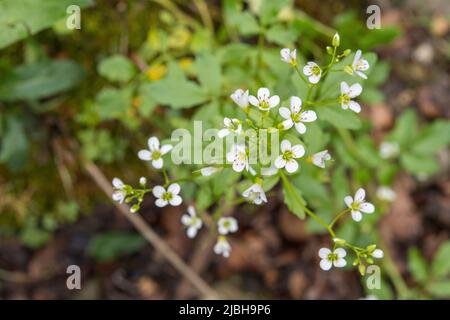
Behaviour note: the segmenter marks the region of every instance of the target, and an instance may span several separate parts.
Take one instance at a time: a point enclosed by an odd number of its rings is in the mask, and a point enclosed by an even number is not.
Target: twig
[[[148,242],[154,246],[156,250],[166,258],[170,264],[186,278],[206,299],[218,299],[220,298],[216,291],[209,286],[197,273],[182,260],[176,252],[172,250],[144,220],[139,215],[130,213],[128,205],[116,203],[116,206],[125,217],[129,220]],[[111,195],[113,191],[112,186],[97,166],[91,162],[85,162],[83,166],[98,186],[109,196]]]

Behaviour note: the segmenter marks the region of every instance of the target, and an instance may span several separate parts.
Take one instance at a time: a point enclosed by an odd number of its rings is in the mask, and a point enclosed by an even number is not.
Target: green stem
[[[295,199],[300,206],[310,217],[314,219],[324,227],[328,231],[330,235],[334,238],[337,237],[335,233],[325,221],[309,209],[306,206],[303,202],[292,189],[292,185],[287,178],[283,171],[280,171],[280,175],[284,183],[290,190],[291,194],[293,194],[295,198]]]
[[[334,218],[330,224],[329,223],[330,228],[333,228],[334,224],[343,216],[347,213],[351,211],[348,209],[345,210],[341,212]]]
[[[294,68],[299,76],[302,80],[303,81],[307,84],[309,84],[309,83],[301,72],[298,67],[298,65],[295,65]]]

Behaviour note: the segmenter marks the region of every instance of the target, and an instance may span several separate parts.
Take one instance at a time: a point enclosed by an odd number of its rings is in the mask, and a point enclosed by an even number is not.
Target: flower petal
[[[161,169],[163,166],[163,160],[164,159],[160,158],[156,160],[153,160],[152,162],[152,166],[157,169]]]
[[[348,84],[344,81],[342,82],[341,82],[340,86],[341,90],[341,94],[348,94],[349,88]]]
[[[158,207],[165,207],[168,203],[168,201],[160,198],[155,201],[155,205]]]
[[[280,169],[285,167],[286,163],[286,159],[285,161],[282,156],[278,156],[275,160],[274,164],[276,168]]]
[[[173,146],[169,144],[165,144],[167,145],[163,145],[160,150],[161,155],[165,155],[166,154],[173,149]]]
[[[291,150],[294,156],[294,158],[299,158],[304,156],[305,152],[305,148],[300,144],[293,146]]]
[[[348,208],[351,208],[353,203],[354,202],[352,197],[350,196],[346,196],[344,199],[344,201]]]
[[[338,268],[345,267],[347,263],[345,259],[341,258],[339,259],[334,261],[333,263],[335,267],[340,267]]]
[[[281,150],[284,154],[285,151],[291,150],[291,142],[288,140],[283,140],[281,143]]]
[[[270,95],[270,92],[268,88],[260,88],[257,93],[258,99],[261,100],[268,99]]]
[[[226,128],[222,128],[224,129],[219,130],[217,134],[217,135],[219,138],[223,138],[231,133],[232,132],[228,129]]]
[[[354,98],[358,96],[362,93],[363,88],[362,87],[359,83],[356,83],[351,86],[350,86],[348,94],[350,98]]]
[[[169,203],[173,206],[177,206],[181,204],[182,202],[182,198],[178,195],[173,195],[172,199],[169,200]]]
[[[318,254],[321,259],[327,259],[329,254],[331,253],[331,250],[327,248],[321,248],[318,253]]]
[[[355,202],[362,202],[365,198],[365,194],[366,194],[364,189],[363,188],[359,188],[356,192],[355,195]]]
[[[251,95],[250,95],[248,100],[250,104],[252,104],[254,106],[258,107],[259,105],[259,101],[255,96]]]
[[[140,150],[138,153],[138,158],[142,160],[147,161],[151,160],[152,154],[149,150]]]
[[[116,188],[118,189],[122,189],[124,187],[124,183],[118,178],[114,178],[112,181],[112,185]]]
[[[280,102],[280,97],[277,95],[275,95],[269,98],[269,108],[272,108],[277,106]]]
[[[287,63],[290,63],[290,49],[288,48],[284,48],[280,50],[280,52],[281,60]]]
[[[344,258],[347,254],[348,253],[344,250],[346,249],[340,248],[338,248],[334,250],[334,253],[338,255],[339,258]]]
[[[287,130],[291,128],[294,124],[293,120],[291,118],[286,120],[285,120],[280,124],[282,125],[284,130]]]
[[[361,107],[359,103],[355,101],[350,101],[348,105],[349,108],[356,113],[360,113],[361,109]]]
[[[299,167],[298,162],[296,160],[292,159],[291,160],[287,162],[285,168],[288,173],[293,173],[297,171]]]
[[[290,100],[290,107],[293,113],[298,113],[301,109],[302,104],[302,100],[300,98],[296,96],[292,96]]]
[[[157,198],[161,198],[162,196],[166,191],[164,187],[160,186],[155,186],[152,190],[153,195]]]
[[[362,215],[360,211],[351,210],[351,215],[354,221],[358,222],[362,220]]]
[[[309,76],[308,80],[313,84],[315,84],[319,82],[321,77],[321,74],[316,75],[312,74],[314,75]]]
[[[281,107],[279,110],[279,114],[285,119],[290,119],[291,115],[291,111],[287,108],[285,107]]]
[[[300,134],[304,134],[306,131],[306,126],[301,122],[297,122],[299,123],[295,123],[295,127],[298,133]]]
[[[184,214],[181,218],[181,223],[186,226],[190,226],[190,225],[192,221],[192,217],[188,215]]]
[[[197,233],[197,228],[192,226],[191,228],[190,226],[187,230],[187,236],[192,239],[193,237],[194,239]]]
[[[309,110],[301,113],[301,118],[300,116],[301,121],[306,122],[313,122],[313,121],[317,120],[317,116],[315,112],[311,110]]]
[[[173,194],[174,195],[176,195],[180,193],[181,188],[179,184],[178,183],[174,183],[172,184],[168,187],[167,191]]]
[[[325,271],[326,271],[330,270],[332,266],[332,262],[327,259],[322,259],[320,262],[320,268]]]
[[[150,137],[148,140],[148,144],[150,151],[159,150],[160,144],[159,139],[156,137]]]
[[[373,204],[368,202],[363,202],[365,203],[360,204],[360,211],[364,212],[365,213],[370,214],[374,212],[375,210],[375,208]]]

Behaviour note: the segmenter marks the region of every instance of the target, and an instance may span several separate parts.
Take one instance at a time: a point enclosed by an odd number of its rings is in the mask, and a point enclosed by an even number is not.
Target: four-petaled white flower
[[[252,95],[249,96],[249,103],[263,111],[268,111],[272,108],[277,106],[279,104],[280,100],[279,96],[278,95],[270,96],[270,92],[269,89],[265,88],[260,88],[257,93],[258,98]]]
[[[291,147],[291,142],[287,140],[283,140],[281,143],[281,150],[282,154],[275,159],[275,167],[279,169],[285,168],[287,172],[292,173],[296,172],[298,170],[299,166],[298,162],[294,159],[301,158],[305,154],[305,150],[303,146],[299,144]]]
[[[391,202],[395,201],[396,197],[396,192],[391,188],[387,186],[381,186],[377,189],[376,193],[378,198],[384,201]]]
[[[249,170],[249,161],[247,153],[247,151],[244,145],[237,144],[239,145],[234,145],[231,151],[227,153],[227,161],[232,163],[232,167],[234,171],[238,172],[242,172],[244,169]]]
[[[285,107],[281,107],[279,110],[280,115],[285,119],[282,123],[283,129],[287,130],[288,129],[295,125],[296,130],[301,134],[304,134],[306,131],[306,127],[303,122],[311,122],[316,121],[317,117],[315,112],[311,110],[301,112],[302,100],[296,96],[292,96],[290,100],[290,110]]]
[[[160,143],[158,137],[150,137],[148,140],[148,144],[149,150],[145,149],[138,152],[138,157],[142,160],[147,161],[151,161],[153,167],[160,170],[163,166],[163,161],[162,156],[169,152],[173,148],[172,145],[167,144],[160,147]]]
[[[398,143],[394,142],[385,141],[380,144],[380,155],[383,159],[387,159],[394,158],[399,155],[400,149]]]
[[[364,189],[360,188],[356,191],[354,198],[354,200],[351,196],[347,196],[343,199],[348,208],[351,209],[351,213],[353,220],[358,221],[356,222],[361,221],[362,217],[362,213],[361,212],[369,214],[374,213],[375,209],[374,205],[370,203],[365,201],[365,196],[366,194]]]
[[[253,204],[259,205],[263,203],[263,202],[267,203],[267,199],[264,191],[262,187],[259,183],[255,183],[250,187],[243,192],[243,197],[248,198],[250,202],[255,203]]]
[[[198,230],[200,230],[202,226],[202,220],[197,216],[195,208],[193,206],[189,206],[187,210],[188,214],[184,214],[181,219],[182,224],[186,227],[187,227],[187,236],[190,238],[194,238],[197,234]]]
[[[201,175],[204,176],[209,176],[221,171],[224,168],[222,167],[218,167],[208,166],[210,167],[205,167],[201,169],[200,170]]]
[[[354,72],[359,76],[364,79],[367,79],[367,75],[362,72],[363,71],[365,71],[369,69],[369,65],[368,61],[362,58],[362,54],[361,50],[357,50],[354,57],[353,62],[351,67],[352,67],[353,72]]]
[[[249,103],[249,90],[244,91],[243,89],[237,89],[230,97],[239,107],[245,110],[248,107]]]
[[[218,220],[217,225],[219,234],[223,235],[227,235],[227,234],[236,232],[238,229],[238,224],[236,219],[232,217],[222,217]]]
[[[213,250],[217,255],[221,255],[226,258],[230,257],[231,247],[227,240],[225,236],[221,235],[220,235],[215,245]]]
[[[329,150],[326,150],[319,152],[312,155],[312,163],[317,166],[321,168],[325,168],[325,161],[331,160],[331,156],[328,151]]]
[[[296,66],[297,65],[296,54],[296,49],[292,50],[292,51],[288,48],[284,48],[280,50],[280,54],[281,58],[282,61],[292,65],[292,66]]]
[[[154,196],[158,199],[155,202],[156,206],[161,207],[163,207],[169,204],[173,206],[177,206],[181,204],[182,203],[182,199],[178,194],[180,193],[181,189],[179,184],[175,183],[172,183],[167,189],[167,190],[162,186],[155,186],[152,191]]]
[[[125,185],[119,178],[115,178],[112,180],[112,184],[114,188],[114,191],[112,195],[112,199],[120,203],[123,203],[127,194],[127,193],[125,190]]]
[[[315,84],[319,82],[322,74],[322,71],[318,64],[312,61],[310,61],[305,65],[303,69],[303,73],[308,77],[309,82]]]
[[[321,248],[318,253],[318,254],[321,259],[320,264],[320,268],[323,270],[327,271],[331,269],[333,265],[336,267],[340,268],[345,266],[347,262],[344,258],[345,257],[347,253],[346,252],[343,248],[338,248],[333,251],[333,253],[330,249],[326,248]]]
[[[238,135],[242,132],[242,125],[240,121],[240,120],[234,118],[232,119],[225,117],[224,120],[224,126],[226,127],[218,131],[218,136],[219,138],[223,138],[228,135],[234,133]]]
[[[354,112],[359,113],[361,110],[361,106],[356,102],[352,100],[354,98],[360,95],[362,91],[362,87],[360,84],[356,83],[350,86],[345,82],[341,82],[341,94],[339,98],[339,101],[343,110],[344,109],[345,110],[349,108]]]

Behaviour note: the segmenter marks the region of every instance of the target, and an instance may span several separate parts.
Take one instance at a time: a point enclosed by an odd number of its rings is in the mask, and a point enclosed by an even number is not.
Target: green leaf
[[[423,257],[418,249],[414,247],[415,248],[411,248],[408,252],[408,267],[414,278],[418,282],[422,284],[426,282],[428,279],[428,269],[427,264]]]
[[[273,23],[277,20],[278,15],[282,8],[287,5],[289,1],[287,0],[263,0],[259,7],[258,14],[260,18],[262,24],[266,26]]]
[[[400,159],[403,166],[406,170],[412,174],[417,175],[424,175],[428,176],[436,173],[439,169],[439,165],[436,160],[431,156],[421,156],[408,153],[402,154]]]
[[[0,84],[0,100],[11,102],[22,100],[35,100],[55,95],[68,90],[80,83],[84,76],[84,72],[80,65],[73,61],[67,60],[53,60],[55,61],[43,62],[26,65],[21,65],[14,70],[11,75],[6,77]]]
[[[204,103],[208,98],[206,92],[194,82],[187,80],[182,71],[174,62],[169,65],[168,75],[162,80],[152,83],[148,87],[148,92],[158,103],[169,106],[175,109],[189,108]]]
[[[416,154],[425,155],[430,155],[435,153],[441,149],[447,146],[450,142],[450,121],[440,121],[438,120],[423,130],[414,141],[412,145],[411,151]]]
[[[89,243],[88,254],[97,260],[103,262],[112,261],[126,255],[139,251],[146,242],[142,236],[119,231],[114,231],[100,234],[95,236]]]
[[[97,111],[101,119],[113,119],[122,117],[127,111],[131,107],[132,101],[132,91],[128,88],[121,89],[109,88],[104,88],[97,94],[96,99],[96,105]]]
[[[361,126],[361,121],[359,116],[353,112],[349,110],[344,110],[340,107],[336,105],[332,106],[321,106],[316,109],[318,117],[321,120],[327,121],[337,128],[343,128],[355,130],[359,129]]]
[[[265,36],[268,41],[279,45],[284,46],[291,44],[296,40],[298,36],[297,32],[295,32],[295,29],[289,28],[286,27],[280,24],[274,24],[265,34]]]
[[[391,140],[396,141],[401,147],[407,146],[411,142],[412,142],[415,137],[417,133],[417,114],[412,110],[408,110],[401,115],[397,120],[393,131],[391,135]]]
[[[211,55],[213,54],[207,53],[209,54],[202,54],[197,57],[196,63],[196,67],[198,78],[203,88],[206,88],[211,94],[216,95],[220,95],[221,91],[222,81],[222,74],[221,67],[219,61],[216,56]]]
[[[106,58],[101,61],[98,66],[98,73],[110,81],[123,82],[127,82],[132,79],[135,74],[135,68],[133,63],[126,57],[122,55],[117,54]]]
[[[93,0],[19,0],[2,0],[0,3],[0,30],[3,30],[0,34],[0,49],[1,49],[17,41],[25,38],[51,26],[59,20],[69,16],[66,11],[70,5],[77,5],[83,8],[93,4]]]
[[[450,280],[446,280],[438,282],[429,284],[426,288],[428,292],[429,292],[434,296],[438,298],[450,299]]]
[[[447,242],[441,245],[436,254],[433,260],[432,265],[432,275],[437,278],[445,277],[450,274],[450,241],[447,241]]]
[[[259,25],[255,17],[248,11],[244,11],[244,12],[236,14],[235,18],[234,19],[234,25],[238,30],[239,33],[244,36],[250,36],[258,34],[260,29]]]
[[[18,117],[14,116],[8,116],[6,119],[6,124],[3,130],[0,143],[0,163],[5,163],[11,171],[19,171],[25,164],[27,160],[28,150],[28,141],[22,121]]]
[[[284,201],[291,212],[301,219],[305,219],[305,212],[301,204],[305,204],[307,202],[303,198],[300,190],[286,179],[288,179],[283,173],[282,178],[283,191],[284,197]]]

